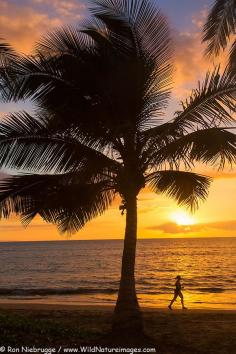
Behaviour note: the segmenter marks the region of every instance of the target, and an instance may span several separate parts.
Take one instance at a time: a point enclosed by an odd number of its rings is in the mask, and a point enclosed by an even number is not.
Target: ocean
[[[116,298],[119,281],[123,240],[102,240],[78,241],[68,240],[70,241],[42,242],[18,242],[0,243],[0,302],[19,302],[77,304],[114,304]],[[183,278],[185,302],[188,308],[204,308],[235,309],[236,301],[236,238],[205,238],[185,239],[138,239],[136,267],[136,279],[138,298],[142,306],[166,307],[172,297],[176,275],[180,274]],[[173,307],[180,308],[180,300]]]

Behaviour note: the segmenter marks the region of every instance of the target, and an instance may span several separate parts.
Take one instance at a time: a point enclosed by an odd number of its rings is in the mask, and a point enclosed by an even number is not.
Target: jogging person
[[[180,297],[182,306],[183,309],[187,309],[184,305],[184,297],[181,290],[183,289],[183,287],[181,283],[181,276],[179,275],[174,279],[176,279],[174,295],[173,299],[171,301],[169,306],[168,307],[171,311],[172,309],[172,305],[176,300],[178,296]]]

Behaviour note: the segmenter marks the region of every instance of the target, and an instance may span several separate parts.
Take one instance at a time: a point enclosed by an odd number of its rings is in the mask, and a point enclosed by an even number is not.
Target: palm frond
[[[171,55],[170,44],[170,36],[168,24],[165,18],[150,0],[142,0],[138,1],[132,0],[120,0],[116,1],[110,0],[97,0],[92,2],[96,5],[91,8],[91,13],[104,22],[111,34],[118,36],[120,40],[129,41],[134,49],[136,50],[136,55],[146,53],[147,57],[154,60],[159,67],[166,60],[169,64]]]
[[[1,99],[5,100],[5,97],[9,91],[9,88],[12,88],[11,83],[14,76],[14,73],[12,69],[12,64],[16,59],[18,56],[11,46],[0,38],[0,87]]]
[[[202,84],[199,83],[199,87],[193,91],[189,99],[182,103],[182,110],[177,112],[174,121],[177,124],[181,127],[187,129],[191,129],[197,126],[203,127],[216,126],[220,124],[228,124],[234,122],[233,117],[233,112],[235,112],[236,86],[236,76],[231,74],[227,67],[221,75],[218,66],[212,73],[208,72]]]
[[[182,151],[182,158],[188,167],[193,163],[189,160],[189,156],[184,153],[190,148],[183,149],[178,144],[178,138],[180,141],[187,141],[188,133],[198,130],[201,137],[205,134],[210,138],[209,143],[210,145],[215,130],[207,130],[210,128],[216,128],[222,124],[230,127],[234,122],[236,91],[236,77],[227,66],[222,75],[218,66],[212,73],[208,72],[204,81],[201,85],[199,82],[199,88],[192,91],[191,97],[182,103],[182,110],[177,112],[175,118],[168,122],[145,131],[141,135],[144,146],[143,150],[146,157],[152,155],[155,148],[155,163],[163,163],[165,159],[161,153],[173,148],[172,152],[173,154],[172,164],[175,160],[176,167],[181,156],[178,152],[178,148]],[[224,159],[219,158],[221,166],[224,166]],[[220,147],[216,146],[216,152]],[[206,129],[206,133],[204,133],[203,129]],[[197,144],[196,140],[193,144]]]
[[[212,165],[217,165],[219,169],[222,169],[226,163],[232,165],[236,163],[236,135],[228,130],[221,128],[207,128],[209,129],[198,130],[183,136],[180,138],[175,140],[156,150],[152,155],[149,162],[152,167],[167,163],[171,166],[175,166],[178,167],[183,161],[187,167],[192,166],[196,162],[209,163]],[[155,145],[152,149],[155,150]]]
[[[15,74],[12,80],[11,84],[8,91],[6,91],[5,98],[6,100],[11,101],[9,100],[17,101],[21,99],[30,99],[34,101],[39,101],[52,92],[58,85],[61,89],[62,86],[72,85],[64,79],[62,69],[63,71],[63,66],[59,66],[56,58],[51,57],[50,59],[46,58],[42,55],[38,54],[37,56],[21,56],[16,58],[11,64],[11,69]]]
[[[68,125],[65,131],[58,120],[57,122],[48,114],[49,113],[45,110],[36,109],[33,115],[25,111],[21,111],[13,113],[7,114],[1,119],[0,124],[0,141],[6,138],[16,138],[31,137],[36,135],[49,137],[72,138],[81,142],[85,143],[91,147],[99,149],[99,145],[94,143],[88,136],[84,136],[79,130],[79,129],[72,126]]]
[[[210,187],[211,178],[191,172],[188,172],[176,170],[166,170],[155,172],[147,176],[146,179],[152,190],[156,193],[165,193],[167,196],[175,199],[179,205],[183,205],[188,207],[193,211],[199,207],[199,201],[207,199],[209,185]]]
[[[50,223],[56,224],[60,232],[74,233],[83,227],[89,221],[95,217],[102,214],[112,202],[114,198],[114,190],[109,180],[105,180],[95,183],[80,181],[80,175],[74,174],[67,174],[63,175],[33,175],[15,176],[0,182],[0,217],[7,218],[13,213],[20,215],[24,225],[28,225],[36,215],[40,215],[44,220]]]
[[[83,129],[87,134],[89,130],[92,136],[96,135],[95,132],[99,132],[100,136],[104,134],[104,122],[100,122],[102,114],[99,110],[101,101],[99,93],[104,78],[98,70],[100,60],[99,55],[95,56],[92,47],[86,47],[86,39],[83,44],[83,38],[89,37],[72,28],[66,28],[47,35],[37,46],[36,52],[34,56],[19,56],[12,61],[11,66],[12,76],[10,82],[6,83],[3,92],[4,99],[7,101],[14,101],[30,99],[34,101],[40,109],[50,115],[51,119],[65,129],[72,124]],[[91,125],[96,125],[96,129],[90,129]],[[107,95],[104,99],[107,103]],[[88,38],[87,42],[92,42]]]
[[[91,51],[93,46],[93,42],[90,38],[77,28],[72,26],[66,26],[64,27],[52,32],[49,32],[45,35],[36,43],[35,48],[35,54],[37,55],[39,54],[44,56],[44,58],[49,57],[48,58],[68,55],[76,58],[83,57],[84,53]]]
[[[235,75],[236,77],[236,40],[235,40],[232,45],[231,47],[229,59],[229,66],[230,74]]]
[[[144,0],[136,2],[126,0],[115,3],[109,0],[107,3],[97,2],[93,12],[94,16],[99,17],[108,33],[107,41],[111,43],[110,50],[105,49],[101,42],[90,34],[79,33],[76,29],[70,28],[47,35],[45,39],[41,40],[36,49],[36,55],[31,57],[20,57],[14,63],[13,68],[16,75],[9,90],[5,92],[5,100],[32,99],[41,107],[45,109],[64,123],[64,128],[67,123],[77,125],[85,132],[97,132],[100,138],[106,133],[108,141],[114,142],[114,135],[124,136],[129,131],[137,128],[141,130],[152,125],[157,116],[162,114],[168,101],[172,67],[169,30],[166,20],[149,0]],[[132,55],[122,54],[119,49],[123,47],[122,42],[128,41],[132,43]],[[120,33],[120,29],[123,25],[129,29],[126,33]],[[119,8],[119,4],[124,5],[122,13]],[[96,129],[91,129],[92,125]]]
[[[211,10],[210,11],[203,29],[203,41],[208,42],[208,46],[206,50],[206,54],[210,55],[215,54],[213,55],[218,55],[221,49],[225,49],[228,43],[231,34],[234,34],[236,29],[236,0],[216,0]]]
[[[168,123],[163,123],[152,128],[145,130],[140,133],[140,138],[142,145],[142,151],[146,152],[144,153],[148,155],[148,151],[153,149],[153,145],[155,148],[159,148],[178,138],[182,137],[184,132],[183,131],[179,125],[174,122],[166,122]]]
[[[103,139],[106,134],[106,140],[110,142],[108,135],[110,130],[113,125],[111,121],[110,94],[107,88],[103,70],[98,71],[97,68],[101,62],[99,56],[94,57],[92,54],[87,59],[78,57],[71,57],[67,58],[63,55],[60,57],[46,56],[39,54],[37,56],[31,57],[19,57],[12,65],[15,75],[8,88],[4,89],[5,100],[9,100],[30,99],[35,101],[40,109],[46,111],[55,122],[65,129],[70,125],[76,126],[86,134],[90,134],[93,138]],[[105,62],[103,66],[105,69]]]
[[[5,68],[7,67],[10,61],[16,57],[16,53],[12,47],[7,43],[5,42],[0,38],[0,69]]]
[[[88,139],[85,137],[79,142],[77,134],[73,134],[70,130],[64,133],[56,130],[53,132],[47,129],[46,122],[38,120],[23,111],[22,113],[11,114],[0,122],[0,166],[10,169],[16,169],[39,173],[61,173],[70,170],[86,169],[93,166],[98,170],[109,169],[114,172],[119,168],[120,164],[99,151],[93,148],[97,144],[90,144],[91,146],[85,145]]]
[[[125,58],[131,60],[130,68],[125,69],[128,75],[133,72],[135,75],[125,82],[133,82],[133,88],[129,86],[129,93],[134,92],[137,97],[142,94],[142,104],[139,113],[140,129],[146,127],[149,123],[151,126],[151,118],[156,115],[161,114],[168,101],[172,74],[172,53],[169,29],[167,22],[160,12],[152,2],[148,0],[132,1],[127,0],[115,2],[111,0],[106,1],[98,0],[95,5],[91,10],[93,15],[105,24],[108,40],[112,47],[116,49],[116,53],[120,53]],[[94,28],[90,27],[89,31],[95,33]],[[96,33],[101,33],[100,26]],[[127,101],[127,106],[132,106]],[[104,41],[102,37],[102,45]],[[136,71],[133,70],[137,67]]]
[[[39,116],[35,117],[24,111],[19,112],[6,115],[0,122],[0,141],[5,138],[29,136],[37,134],[43,135],[45,132],[48,136],[49,132],[47,128],[48,122],[47,118],[44,116]]]

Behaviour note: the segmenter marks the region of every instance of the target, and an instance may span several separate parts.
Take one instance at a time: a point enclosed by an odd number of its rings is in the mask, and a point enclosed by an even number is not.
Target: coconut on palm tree
[[[96,0],[91,10],[92,16],[82,29],[66,28],[47,35],[38,43],[32,56],[18,56],[13,59],[2,75],[1,82],[3,97],[7,100],[31,99],[35,105],[34,113],[19,112],[5,117],[0,123],[0,166],[21,173],[1,182],[0,189],[0,206],[1,216],[7,218],[13,213],[20,215],[24,224],[28,224],[37,214],[47,221],[56,225],[60,231],[72,233],[79,230],[90,220],[106,211],[117,195],[121,196],[126,216],[126,223],[120,285],[113,320],[113,331],[142,331],[142,319],[135,288],[135,257],[137,234],[137,196],[147,184],[155,193],[164,193],[173,198],[180,204],[195,209],[200,201],[207,197],[210,178],[193,172],[194,163],[218,164],[221,169],[226,163],[233,164],[236,159],[236,136],[229,129],[236,96],[235,78],[226,71],[221,75],[217,69],[207,74],[205,79],[183,104],[173,117],[163,121],[162,114],[168,103],[172,72],[172,53],[168,25],[165,18],[150,0]]]

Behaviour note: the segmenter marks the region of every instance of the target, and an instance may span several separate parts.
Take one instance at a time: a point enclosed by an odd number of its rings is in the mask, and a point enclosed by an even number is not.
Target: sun
[[[182,225],[192,225],[196,223],[196,220],[191,215],[184,211],[176,211],[171,214],[171,218],[176,224],[181,226]]]

